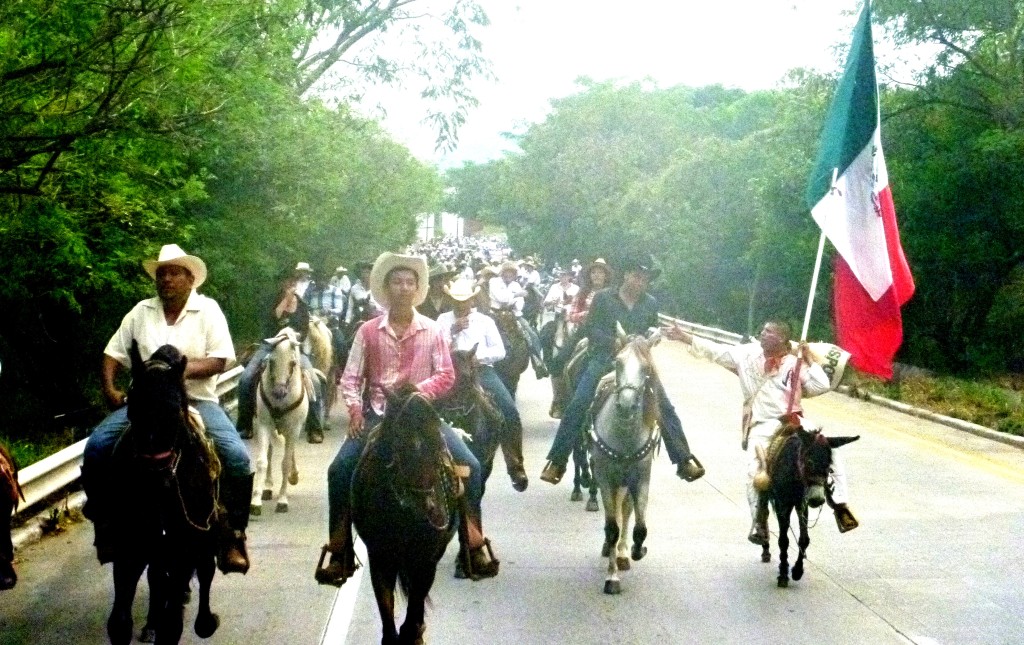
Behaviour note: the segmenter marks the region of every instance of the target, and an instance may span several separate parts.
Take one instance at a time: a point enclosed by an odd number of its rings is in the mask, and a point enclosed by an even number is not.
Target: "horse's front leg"
[[[133,634],[132,607],[138,583],[146,564],[143,558],[116,558],[113,563],[114,601],[111,612],[107,622],[107,632],[112,645],[126,645],[132,642]]]
[[[598,491],[598,485],[593,457],[589,457],[589,461],[591,478],[590,476],[589,497],[586,506],[586,510],[590,512],[595,512],[599,510],[597,497]]]
[[[201,638],[208,638],[214,634],[218,628],[220,623],[219,616],[211,611],[210,594],[212,582],[215,574],[216,564],[214,553],[215,549],[207,546],[207,553],[198,556],[196,565],[196,574],[199,585],[199,601],[194,628],[195,633]]]
[[[628,538],[630,521],[633,511],[633,502],[631,493],[628,489],[624,488],[620,492],[619,507],[617,510],[616,518],[619,529],[618,539],[615,550],[616,566],[619,571],[627,571],[632,567],[628,555]]]
[[[393,565],[384,566],[381,562],[381,558],[390,558],[391,554],[369,554],[371,580],[382,624],[382,645],[390,645],[399,643],[394,616],[395,609],[394,596],[395,587],[397,580],[397,568]]]
[[[791,520],[790,516],[793,510],[793,506],[788,503],[776,505],[776,514],[779,527],[779,537],[778,541],[779,551],[779,574],[777,580],[778,587],[788,587],[789,577],[788,549],[789,541],[788,534]]]
[[[167,572],[163,566],[147,566],[147,580],[149,588],[149,605],[146,622],[138,636],[138,641],[149,643],[154,642],[158,625],[167,602],[167,591],[168,581]]]
[[[640,477],[634,493],[635,526],[633,532],[633,544],[631,554],[631,558],[638,561],[646,555],[648,549],[644,545],[648,532],[646,521],[646,508],[648,504],[651,460],[648,460],[645,467],[646,472],[644,476]]]
[[[183,630],[184,622],[185,592],[191,579],[194,569],[192,565],[192,551],[193,545],[188,543],[179,543],[173,545],[174,554],[167,564],[165,599],[156,632],[155,645],[174,644],[179,643]]]
[[[605,538],[601,554],[608,559],[606,580],[604,586],[604,593],[613,595],[621,593],[621,584],[619,579],[616,546],[619,540],[621,531],[618,521],[618,511],[620,504],[621,494],[618,489],[609,485],[601,486],[602,501],[605,511]]]
[[[799,549],[797,559],[792,568],[792,578],[795,580],[800,580],[804,572],[804,561],[807,548],[810,542],[808,527],[808,509],[805,502],[797,506],[797,513],[799,528],[799,532],[798,545]]]
[[[258,485],[254,485],[251,497],[250,510],[250,516],[260,516],[262,512],[262,501],[270,498],[269,493],[272,492],[268,488],[270,475],[268,467],[270,455],[269,436],[275,430],[267,427],[261,414],[257,411],[255,423],[255,455],[254,464],[255,468],[254,483],[265,482],[262,490]]]
[[[281,484],[275,508],[275,512],[280,513],[288,512],[289,508],[288,491],[289,484],[294,485],[298,483],[298,474],[295,459],[295,448],[299,432],[304,423],[296,428],[295,432],[289,430],[289,434],[284,438],[284,453],[281,464]]]
[[[428,560],[409,572],[409,592],[407,605],[406,616],[399,633],[399,643],[413,645],[421,645],[423,641],[423,634],[425,630],[425,604],[427,596],[436,576],[436,563]]]

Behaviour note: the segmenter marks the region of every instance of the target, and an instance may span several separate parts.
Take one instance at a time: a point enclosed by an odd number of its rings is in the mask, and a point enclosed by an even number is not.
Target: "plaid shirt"
[[[355,407],[362,411],[363,407],[362,391],[365,382],[371,407],[378,414],[383,415],[386,401],[385,390],[394,390],[401,384],[412,383],[431,401],[447,393],[454,384],[454,371],[450,355],[449,344],[437,323],[417,312],[402,338],[398,338],[389,324],[389,317],[387,313],[362,324],[355,336],[341,382],[342,397],[350,410]]]

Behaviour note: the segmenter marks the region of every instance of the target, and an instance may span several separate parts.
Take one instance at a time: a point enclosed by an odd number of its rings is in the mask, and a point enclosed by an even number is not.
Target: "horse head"
[[[798,458],[797,469],[806,487],[805,500],[810,508],[818,508],[826,502],[825,487],[832,462],[832,450],[857,440],[860,436],[844,437],[827,437],[817,430],[809,431],[799,428],[796,435],[799,439],[801,447]]]
[[[462,350],[452,349],[451,354],[456,379],[456,383],[453,389],[461,389],[460,386],[478,383],[478,378],[479,364],[476,357],[478,343],[468,350]]]
[[[381,427],[379,440],[395,467],[393,474],[397,488],[424,492],[432,489],[437,479],[438,466],[444,453],[445,446],[441,431],[441,419],[434,407],[414,386],[406,384],[394,392],[386,393],[387,400],[386,411]]]
[[[274,347],[264,360],[263,381],[265,385],[264,389],[273,404],[283,404],[296,392],[302,387],[301,359],[301,345],[297,332],[287,326],[273,339]]]
[[[134,339],[130,350],[132,382],[128,392],[127,413],[131,426],[130,434],[137,456],[144,458],[149,465],[155,468],[162,468],[171,463],[182,431],[188,427],[188,400],[184,382],[184,375],[187,359],[178,349],[171,345],[164,345],[157,349],[149,359],[142,360],[137,343]]]
[[[641,337],[626,338],[622,336],[619,341],[625,343],[615,356],[616,394],[616,410],[618,415],[623,418],[633,419],[642,412],[642,407],[646,401],[649,388],[649,382],[654,373],[653,362],[647,342]]]

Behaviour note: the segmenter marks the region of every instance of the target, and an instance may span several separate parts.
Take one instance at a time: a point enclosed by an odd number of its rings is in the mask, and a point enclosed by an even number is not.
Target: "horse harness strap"
[[[656,425],[648,440],[640,447],[636,450],[630,453],[626,453],[617,451],[610,446],[591,428],[590,434],[592,445],[598,449],[604,455],[614,461],[623,462],[633,462],[643,460],[654,451],[658,446],[660,442],[660,427]]]
[[[273,420],[278,421],[286,415],[299,407],[304,400],[305,396],[305,387],[302,388],[300,396],[290,405],[283,409],[274,407],[270,400],[266,395],[264,388],[262,386],[258,388],[259,390],[261,399],[268,410]]]

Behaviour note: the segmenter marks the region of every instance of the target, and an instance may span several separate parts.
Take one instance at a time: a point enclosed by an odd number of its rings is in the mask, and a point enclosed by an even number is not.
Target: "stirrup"
[[[858,521],[846,504],[836,504],[834,508],[834,512],[839,532],[844,533],[855,529],[860,525]]]
[[[495,556],[489,539],[485,537],[482,546],[471,549],[462,544],[457,557],[455,578],[469,578],[475,581],[496,576],[499,572],[500,562]],[[484,555],[488,558],[486,562],[473,562]]]
[[[361,564],[357,555],[352,550],[351,555],[352,564],[350,568],[346,561],[349,554],[344,552],[336,553],[332,551],[329,544],[325,544],[322,548],[314,576],[318,583],[340,587],[360,568]],[[325,568],[324,562],[328,554],[341,556],[339,560],[330,560]]]

